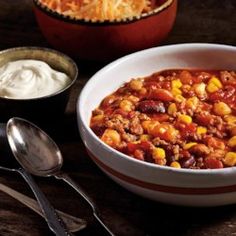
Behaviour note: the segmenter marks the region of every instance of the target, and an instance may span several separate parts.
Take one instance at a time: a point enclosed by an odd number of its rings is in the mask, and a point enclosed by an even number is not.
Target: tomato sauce
[[[207,169],[212,169],[236,166],[236,72],[232,71],[213,70],[209,71],[203,70],[187,70],[179,69],[177,70],[167,70],[155,73],[147,77],[132,79],[114,92],[103,99],[98,108],[93,111],[90,124],[91,129],[107,144],[133,158],[143,161],[154,163],[158,165],[169,166],[176,168]]]

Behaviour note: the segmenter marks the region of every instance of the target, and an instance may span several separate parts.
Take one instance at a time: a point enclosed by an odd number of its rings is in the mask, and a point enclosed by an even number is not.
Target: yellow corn
[[[168,108],[168,111],[167,111],[169,115],[173,115],[177,112],[177,108],[175,103],[171,103]]]
[[[191,147],[196,145],[198,143],[194,142],[189,142],[191,143],[187,143],[183,146],[183,150],[184,148],[186,150],[191,148]]]
[[[121,101],[119,105],[119,107],[123,110],[128,112],[132,111],[134,107],[132,102],[128,100],[125,99]]]
[[[225,118],[223,119],[228,123],[226,124],[232,125],[236,125],[236,116],[231,115],[227,115],[223,117]]]
[[[187,107],[193,109],[191,110],[195,110],[197,108],[199,101],[199,99],[198,98],[194,96],[195,97],[188,98],[186,102],[186,105]]]
[[[174,79],[176,80],[172,80],[171,83],[171,87],[174,88],[178,88],[178,89],[182,87],[182,81],[181,83],[180,79]]]
[[[174,96],[179,95],[183,94],[182,93],[182,92],[179,88],[173,87],[175,88],[172,88],[171,92]]]
[[[171,163],[170,166],[176,168],[181,168],[181,166],[179,162],[175,161]]]
[[[204,126],[201,126],[197,127],[197,134],[205,134],[207,132],[207,128],[203,127]]]
[[[131,95],[127,97],[127,100],[132,101],[130,102],[136,103],[140,100],[139,99],[137,96]]]
[[[229,145],[227,146],[234,147],[236,146],[236,136],[233,136],[233,137],[229,139],[227,144]]]
[[[213,93],[219,90],[219,87],[216,87],[218,86],[213,83],[209,83],[207,86],[207,88],[206,88],[209,93]]]
[[[159,148],[155,147],[152,152],[152,155],[154,159],[164,159],[166,157],[165,150],[163,148]]]
[[[236,162],[236,153],[234,152],[228,152],[225,156],[223,160],[225,165],[230,166],[235,166]]]
[[[184,101],[186,99],[181,95],[179,94],[174,96],[176,102],[180,102],[179,103]]]
[[[140,137],[140,141],[149,141],[151,139],[150,135],[146,134],[142,134]]]
[[[213,109],[215,113],[216,114],[222,116],[229,115],[231,113],[231,109],[226,103],[222,102],[217,102],[219,103],[214,103]]]
[[[190,116],[182,114],[183,115],[179,115],[178,118],[178,120],[187,124],[193,123],[192,122],[192,118]]]
[[[223,87],[221,82],[217,77],[213,76],[209,81],[207,87],[207,91],[210,93],[216,92],[217,91],[221,88]]]
[[[102,142],[103,141],[110,146],[115,147],[120,144],[121,140],[120,134],[115,130],[111,129],[106,129],[101,138]]]
[[[142,89],[143,85],[142,81],[135,79],[133,80],[131,80],[130,83],[130,88],[133,90],[138,91]]]

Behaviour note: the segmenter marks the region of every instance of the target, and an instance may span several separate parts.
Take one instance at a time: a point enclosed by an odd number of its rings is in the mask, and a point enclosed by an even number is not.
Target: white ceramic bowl
[[[169,167],[164,167],[153,164],[140,161],[118,152],[102,142],[93,132],[89,126],[90,119],[92,110],[97,107],[103,98],[114,91],[124,83],[134,77],[147,76],[154,72],[166,69],[173,69],[184,68],[236,70],[236,47],[223,45],[209,44],[180,44],[153,48],[134,53],[119,59],[108,65],[94,75],[87,83],[79,96],[77,106],[78,122],[80,133],[89,154],[94,162],[110,177],[120,185],[133,192],[147,198],[158,201],[173,204],[191,206],[211,206],[224,205],[236,203],[236,167],[221,169],[198,170],[186,169],[177,169]]]

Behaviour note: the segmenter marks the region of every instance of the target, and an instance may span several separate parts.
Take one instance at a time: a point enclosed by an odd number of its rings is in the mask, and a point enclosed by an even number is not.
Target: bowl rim
[[[0,50],[0,56],[3,54],[10,53],[16,51],[36,51],[34,50],[45,52],[49,52],[59,56],[67,60],[73,67],[75,71],[75,75],[74,78],[69,77],[71,81],[67,86],[51,94],[45,96],[30,98],[21,98],[23,99],[16,98],[12,98],[0,97],[0,100],[11,101],[17,101],[21,102],[25,101],[42,100],[50,98],[62,93],[68,89],[74,84],[78,77],[79,72],[78,67],[74,60],[65,54],[61,52],[50,48],[34,46],[23,46],[21,47],[14,47],[2,50]]]
[[[144,19],[160,13],[169,8],[175,2],[177,2],[177,0],[165,0],[165,2],[159,6],[150,11],[146,13],[142,13],[141,15],[122,19],[114,20],[115,21],[105,20],[98,20],[94,21],[87,19],[77,19],[74,17],[68,16],[54,11],[45,5],[39,0],[33,0],[34,6],[36,7],[43,12],[50,16],[68,23],[79,24],[91,26],[103,26],[116,25],[120,25],[132,23],[142,19]]]
[[[83,114],[83,107],[82,103],[84,102],[83,96],[86,91],[93,83],[97,78],[97,77],[101,75],[108,70],[118,66],[131,58],[137,57],[138,56],[142,56],[142,54],[155,53],[156,51],[168,49],[172,50],[177,49],[181,50],[182,49],[190,49],[194,47],[204,49],[222,49],[232,51],[232,50],[236,52],[236,47],[232,45],[219,44],[209,43],[184,43],[182,44],[176,44],[160,46],[142,50],[129,54],[118,59],[108,64],[95,73],[87,82],[81,91],[77,99],[76,109],[77,113],[77,119],[78,123],[89,135],[92,139],[102,147],[109,153],[114,152],[114,154],[130,162],[135,163],[138,165],[142,165],[145,167],[160,170],[173,172],[198,175],[205,174],[217,175],[220,174],[229,174],[236,171],[236,166],[218,169],[188,169],[180,168],[180,169],[167,166],[163,166],[138,160],[127,155],[111,147],[99,139],[89,126],[84,117],[80,114]]]

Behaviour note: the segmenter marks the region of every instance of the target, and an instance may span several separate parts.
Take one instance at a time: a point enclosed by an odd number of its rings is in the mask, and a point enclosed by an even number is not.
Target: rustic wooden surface
[[[231,206],[212,208],[187,208],[170,206],[143,199],[125,190],[106,177],[92,162],[87,155],[78,133],[76,124],[75,103],[80,90],[91,75],[104,65],[91,63],[76,60],[80,69],[80,76],[72,92],[65,119],[59,124],[54,124],[52,134],[60,147],[65,159],[65,170],[86,189],[90,196],[94,198],[100,209],[104,220],[116,235],[142,236],[147,235],[161,235],[222,236],[236,235],[236,205]],[[179,0],[179,8],[175,26],[168,38],[163,44],[167,44],[191,42],[209,42],[236,45],[236,0]],[[17,46],[49,46],[43,37],[36,23],[32,10],[32,4],[30,0],[0,0],[0,49],[4,49]],[[43,219],[29,209],[0,191],[0,235],[8,236],[45,235],[52,235]],[[88,220],[88,227],[82,231],[75,234],[79,236],[96,235],[106,235],[93,218],[89,206],[72,189],[60,181],[52,178],[36,178],[37,182],[54,206],[71,214]],[[0,171],[0,182],[6,184],[27,195],[33,196],[28,187],[19,175]]]

